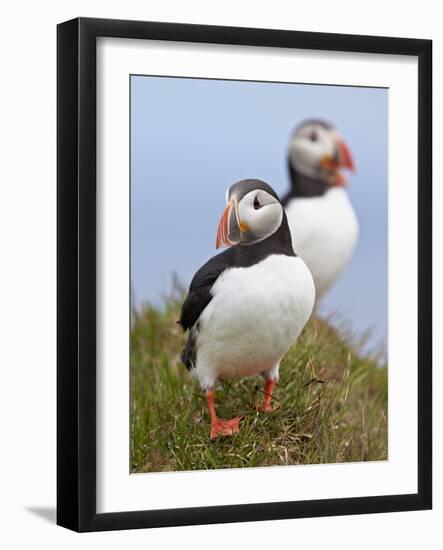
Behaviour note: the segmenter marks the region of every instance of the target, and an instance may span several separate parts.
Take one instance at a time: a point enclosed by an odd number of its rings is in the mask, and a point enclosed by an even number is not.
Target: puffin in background
[[[350,151],[333,126],[321,120],[307,120],[296,128],[290,143],[288,159],[291,182],[291,190],[281,201],[285,207],[293,242],[294,249],[306,263],[312,274],[315,284],[318,301],[345,269],[351,258],[358,239],[358,221],[345,189],[348,182],[340,170],[344,168],[354,171],[354,162]]]
[[[255,178],[237,182],[228,189],[226,197],[227,204],[219,223],[217,232],[216,247],[226,246],[230,248],[215,256],[200,268],[194,276],[182,308],[179,322],[185,331],[189,330],[186,346],[181,355],[182,362],[199,381],[206,394],[211,420],[210,438],[233,434],[239,430],[240,416],[229,420],[220,419],[216,414],[214,388],[217,380],[261,374],[265,380],[265,390],[262,409],[270,412],[272,391],[279,378],[280,361],[297,338],[310,316],[315,302],[315,291],[313,279],[303,260],[294,253],[286,215],[278,196],[268,184]]]

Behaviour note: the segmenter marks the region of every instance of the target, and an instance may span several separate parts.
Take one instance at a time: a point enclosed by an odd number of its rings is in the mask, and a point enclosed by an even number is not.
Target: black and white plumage
[[[180,325],[190,333],[181,359],[207,392],[212,422],[211,438],[220,433],[226,435],[238,430],[238,419],[223,421],[216,417],[213,401],[213,388],[218,379],[233,378],[262,374],[266,380],[264,408],[269,411],[272,388],[277,381],[280,361],[290,347],[296,340],[314,308],[315,292],[312,277],[303,260],[294,253],[286,215],[277,195],[270,186],[259,180],[243,180],[233,185],[228,191],[226,208],[219,225],[217,235],[217,246],[226,245],[231,247],[211,259],[195,274],[181,312]]]
[[[317,300],[321,297],[346,268],[353,254],[358,238],[358,221],[351,203],[345,189],[347,181],[341,171],[343,167],[354,171],[354,164],[350,151],[333,126],[321,120],[308,120],[299,126],[292,137],[289,149],[288,161],[291,180],[291,189],[282,201],[285,207],[293,242],[294,250],[304,259],[312,274],[316,288]]]

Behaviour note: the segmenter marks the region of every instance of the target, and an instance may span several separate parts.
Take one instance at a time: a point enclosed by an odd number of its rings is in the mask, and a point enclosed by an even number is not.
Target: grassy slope
[[[217,413],[222,417],[243,416],[240,432],[234,436],[210,441],[209,436],[209,422],[204,395],[196,382],[179,362],[179,354],[184,342],[184,335],[177,324],[179,303],[170,298],[165,309],[160,311],[148,306],[134,314],[131,338],[131,420],[132,424],[131,471],[136,472],[225,468],[274,465],[330,463],[387,459],[387,367],[379,368],[375,362],[358,356],[328,323],[314,319],[310,321],[298,341],[282,362],[280,385],[275,389],[274,412],[269,414],[255,412],[254,403],[262,397],[263,382],[260,377],[225,383],[217,391]]]

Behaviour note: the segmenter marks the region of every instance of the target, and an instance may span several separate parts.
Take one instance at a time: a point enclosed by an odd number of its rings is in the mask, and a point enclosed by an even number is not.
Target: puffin
[[[356,170],[350,150],[333,125],[322,120],[311,119],[304,122],[296,128],[289,145],[288,161],[291,184],[291,189],[282,199],[286,212],[295,250],[305,261],[314,279],[317,301],[321,298],[346,268],[353,254],[358,238],[358,221],[354,210],[346,191],[347,181],[341,169]]]
[[[246,179],[233,184],[226,193],[226,206],[217,227],[216,248],[227,247],[224,251],[211,258],[195,273],[182,307],[179,323],[188,334],[181,360],[205,391],[211,421],[210,438],[238,433],[241,417],[226,419],[219,418],[216,413],[214,388],[218,380],[232,379],[262,374],[265,382],[263,402],[259,408],[266,412],[272,411],[271,399],[273,390],[279,378],[279,365],[284,355],[295,342],[311,314],[315,300],[315,289],[312,275],[304,262],[294,251],[286,214],[277,194],[269,184],[257,179]]]

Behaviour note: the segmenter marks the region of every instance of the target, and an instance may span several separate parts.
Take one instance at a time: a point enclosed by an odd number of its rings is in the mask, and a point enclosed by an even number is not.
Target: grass
[[[218,416],[229,418],[239,415],[243,416],[240,433],[211,441],[209,437],[209,419],[204,394],[178,358],[186,337],[177,323],[181,301],[170,297],[162,309],[146,305],[133,313],[131,339],[131,472],[152,472],[304,464],[355,462],[387,459],[387,366],[379,366],[376,361],[360,356],[349,343],[350,338],[344,337],[327,322],[314,318],[308,323],[298,341],[283,360],[280,372],[280,383],[275,390],[273,402],[275,409],[272,413],[255,412],[254,405],[262,397],[263,383],[261,376],[225,383],[215,392]]]

